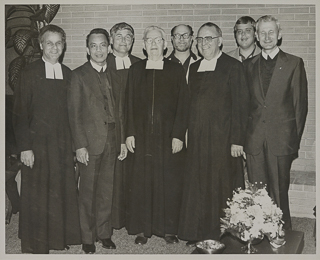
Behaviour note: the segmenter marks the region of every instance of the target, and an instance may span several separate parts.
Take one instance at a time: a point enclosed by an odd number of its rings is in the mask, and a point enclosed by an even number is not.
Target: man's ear
[[[43,46],[41,42],[40,45],[40,49],[43,50]]]
[[[279,41],[282,37],[282,35],[281,31],[279,31],[278,35],[278,39]]]
[[[164,49],[168,48],[167,47],[167,41],[165,39],[164,45]]]
[[[86,47],[87,54],[90,56],[90,52],[88,47]]]
[[[259,36],[256,30],[255,35],[255,37],[258,42],[259,40]]]
[[[143,39],[142,45],[144,50],[146,50],[146,48],[145,41]]]
[[[219,41],[218,46],[220,47],[221,46],[223,42],[223,38],[221,37],[219,37],[218,40]]]

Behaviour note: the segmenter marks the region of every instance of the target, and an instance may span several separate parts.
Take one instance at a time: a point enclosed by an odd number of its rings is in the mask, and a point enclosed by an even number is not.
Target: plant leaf
[[[53,20],[57,13],[60,7],[60,5],[58,4],[45,4],[44,6],[46,9],[45,16],[45,20],[48,24],[49,23]]]
[[[34,32],[30,30],[26,29],[18,29],[13,36],[13,41],[14,47],[16,51],[19,55],[22,55],[25,49],[28,45],[29,44],[31,39],[34,35]]]
[[[6,28],[5,33],[5,42],[6,46],[7,44],[10,40],[11,34],[11,28]]]
[[[18,83],[19,78],[21,70],[26,66],[26,60],[24,56],[20,56],[16,58],[10,63],[8,70],[9,72],[9,85],[13,91]]]

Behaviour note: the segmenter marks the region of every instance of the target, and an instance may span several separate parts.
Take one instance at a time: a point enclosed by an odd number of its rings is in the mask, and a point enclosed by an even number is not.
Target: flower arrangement
[[[228,232],[246,242],[251,242],[255,239],[262,239],[265,234],[269,238],[270,242],[279,238],[279,235],[284,236],[284,232],[282,229],[283,224],[282,217],[282,212],[280,208],[278,208],[269,196],[266,189],[266,185],[252,184],[250,182],[245,190],[239,188],[234,191],[232,200],[228,199],[227,203],[228,208],[223,209],[225,213],[225,217],[221,218],[221,235]],[[285,242],[283,239],[282,246]]]

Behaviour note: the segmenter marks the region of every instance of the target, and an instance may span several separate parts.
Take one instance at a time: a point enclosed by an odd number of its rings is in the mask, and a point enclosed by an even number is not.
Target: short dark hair
[[[236,26],[240,24],[246,24],[251,23],[251,24],[255,33],[256,29],[256,22],[252,17],[248,16],[243,16],[239,18],[236,22],[234,26],[234,35],[236,35],[237,30]]]
[[[41,28],[39,33],[38,38],[39,43],[42,43],[43,41],[43,36],[46,32],[50,32],[57,33],[61,34],[62,40],[65,45],[66,39],[66,34],[64,30],[58,26],[51,24],[50,24]]]
[[[174,32],[177,27],[182,25],[187,27],[189,29],[190,33],[190,34],[192,37],[194,33],[192,27],[190,25],[184,24],[180,24],[175,26],[171,29],[171,36],[173,36]]]
[[[107,42],[109,44],[110,44],[109,39],[110,41],[109,36],[108,31],[102,28],[95,28],[94,30],[93,28],[87,36],[86,39],[86,46],[89,47],[88,45],[89,41],[89,37],[93,34],[102,34],[106,36]]]
[[[122,30],[126,30],[124,29],[129,30],[134,36],[134,30],[132,26],[124,22],[120,22],[122,23],[118,23],[113,26],[110,31],[110,35],[113,36],[117,31]]]
[[[216,30],[218,34],[218,36],[222,37],[222,31],[219,26],[214,23],[210,22],[208,22],[202,25],[201,26],[198,31],[199,33],[200,29],[202,29],[204,27],[214,27]]]

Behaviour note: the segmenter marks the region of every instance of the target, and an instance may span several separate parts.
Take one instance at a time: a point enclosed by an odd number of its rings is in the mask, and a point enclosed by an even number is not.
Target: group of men
[[[178,237],[191,246],[198,241],[209,239],[220,240],[220,218],[234,189],[245,185],[245,180],[265,183],[271,197],[282,210],[286,230],[291,228],[288,195],[291,163],[297,155],[307,113],[307,79],[302,59],[281,51],[277,45],[281,37],[280,24],[274,16],[263,16],[256,22],[250,17],[241,17],[235,24],[234,33],[238,48],[227,55],[221,51],[223,42],[222,31],[215,23],[207,22],[201,26],[195,38],[201,59],[191,51],[194,35],[190,25],[177,25],[171,31],[171,39],[174,50],[167,58],[163,57],[167,44],[165,31],[157,26],[148,26],[143,33],[143,45],[147,58],[142,60],[130,54],[135,39],[134,30],[128,23],[115,24],[110,31],[110,36],[105,29],[98,28],[91,30],[86,39],[88,62],[72,71],[58,62],[65,45],[65,32],[53,24],[42,28],[38,39],[44,56],[23,70],[19,86],[15,91],[14,126],[18,149],[21,153],[22,171],[21,201],[19,234],[23,253],[48,253],[51,249],[62,250],[73,244],[81,244],[85,253],[95,253],[97,240],[106,249],[116,249],[111,237],[113,229],[126,228],[129,234],[136,235],[135,244],[144,245],[152,235],[163,237],[167,244],[179,243]],[[80,180],[78,184],[74,171],[74,153],[80,173]],[[244,177],[243,167],[245,163],[249,175]],[[256,45],[256,38],[263,51]]]

